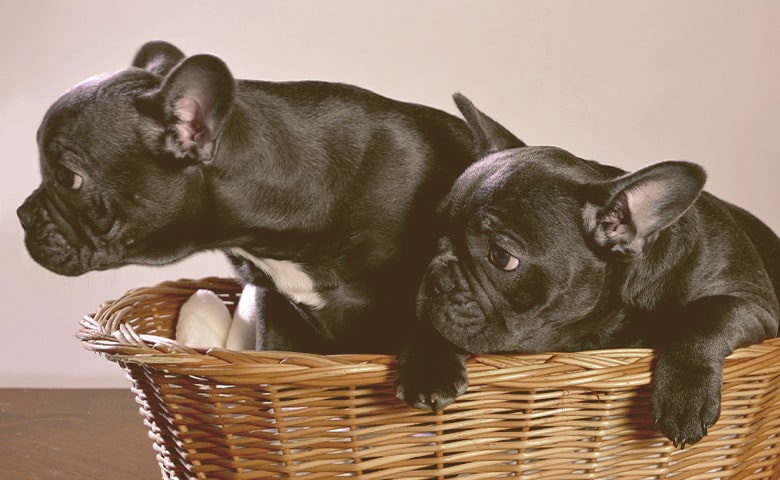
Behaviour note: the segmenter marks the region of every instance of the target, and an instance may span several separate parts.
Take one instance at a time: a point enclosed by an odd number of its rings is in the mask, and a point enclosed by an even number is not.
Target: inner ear
[[[163,115],[167,133],[166,146],[176,157],[208,162],[213,159],[219,137],[233,102],[235,82],[226,65],[219,58],[209,55],[197,55],[188,58],[182,62],[164,79],[159,91],[153,94],[154,102],[163,107]]]
[[[702,190],[706,179],[706,174],[700,166],[687,162],[662,162],[602,184],[596,187],[603,202],[597,201],[585,209],[586,224],[591,233],[593,241],[598,245],[629,256],[640,255],[657,237],[659,233],[679,219],[695,202]]]
[[[202,160],[209,159],[213,156],[214,141],[212,130],[206,126],[205,109],[196,95],[184,95],[174,101],[173,112],[175,120],[175,150],[184,157],[193,154]]]

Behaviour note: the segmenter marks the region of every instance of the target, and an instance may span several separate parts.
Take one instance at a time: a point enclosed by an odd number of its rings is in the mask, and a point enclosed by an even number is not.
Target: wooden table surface
[[[101,479],[122,480],[160,480],[161,475],[147,431],[130,390],[108,390],[0,389],[0,480],[42,480],[46,479],[69,480]]]

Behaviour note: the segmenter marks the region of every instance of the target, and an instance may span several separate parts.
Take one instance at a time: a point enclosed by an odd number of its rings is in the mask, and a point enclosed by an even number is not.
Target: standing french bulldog
[[[579,158],[557,147],[529,147],[472,105],[465,97],[456,96],[456,103],[475,133],[483,158],[464,172],[440,207],[446,233],[439,243],[439,253],[429,266],[418,295],[418,315],[454,346],[432,353],[419,346],[407,350],[401,360],[398,391],[405,400],[420,407],[442,408],[464,390],[465,353],[566,351],[643,346],[657,349],[650,411],[656,423],[675,446],[696,443],[719,418],[723,360],[737,347],[757,343],[778,334],[778,291],[780,287],[780,238],[748,212],[702,191],[706,175],[700,166],[684,162],[662,162],[629,174],[615,168]]]
[[[132,264],[169,264],[201,250],[224,250],[246,284],[257,285],[260,321],[257,348],[317,352],[398,352],[413,322],[416,290],[426,265],[435,253],[435,233],[430,227],[436,206],[473,158],[472,135],[463,120],[429,107],[391,100],[354,86],[321,82],[275,83],[234,79],[224,62],[211,54],[186,57],[177,47],[164,42],[149,42],[138,51],[131,68],[87,80],[62,95],[47,112],[38,131],[42,182],[18,210],[31,258],[56,273],[70,276]]]

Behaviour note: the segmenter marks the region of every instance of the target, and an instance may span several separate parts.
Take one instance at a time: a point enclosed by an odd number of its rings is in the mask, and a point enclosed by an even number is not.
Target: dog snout
[[[437,256],[430,264],[425,280],[426,287],[425,292],[429,298],[438,296],[450,293],[457,289],[463,289],[463,285],[460,279],[462,275],[458,267],[456,258],[447,254]]]
[[[26,230],[30,228],[34,221],[35,217],[35,212],[37,208],[37,203],[33,196],[27,198],[23,204],[17,209],[17,215],[23,228]]]
[[[439,274],[428,277],[431,279],[427,283],[426,295],[430,298],[439,296],[450,292],[454,290],[455,284],[449,276]]]

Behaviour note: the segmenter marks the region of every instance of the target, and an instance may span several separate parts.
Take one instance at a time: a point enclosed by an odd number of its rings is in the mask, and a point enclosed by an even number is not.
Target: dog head
[[[418,315],[431,323],[449,341],[469,352],[534,352],[566,349],[568,344],[584,334],[582,321],[595,313],[614,292],[607,266],[627,262],[648,252],[661,231],[677,221],[695,201],[703,187],[705,176],[701,167],[685,162],[662,162],[631,174],[577,157],[557,147],[529,147],[475,107],[468,99],[456,94],[455,101],[473,131],[482,158],[463,173],[439,208],[447,233],[440,239],[438,255],[431,261],[418,295]]]
[[[208,245],[209,175],[208,169],[218,146],[223,125],[232,103],[235,81],[223,61],[209,55],[198,55],[186,58],[175,46],[162,42],[149,42],[139,50],[130,68],[111,74],[88,79],[63,94],[46,113],[37,134],[42,182],[17,211],[25,233],[25,244],[33,259],[50,270],[63,275],[73,275],[131,264],[160,264],[172,262]]]

